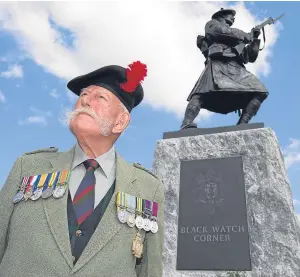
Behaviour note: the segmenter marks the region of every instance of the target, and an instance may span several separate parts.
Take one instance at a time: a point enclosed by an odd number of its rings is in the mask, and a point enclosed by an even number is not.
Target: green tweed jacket
[[[130,164],[125,161],[116,152],[116,190],[103,217],[85,249],[76,264],[73,265],[68,229],[67,214],[67,193],[60,199],[53,198],[23,201],[15,204],[11,200],[18,190],[22,177],[35,175],[68,169],[70,170],[74,154],[74,146],[69,152],[57,152],[57,149],[44,149],[27,153],[17,159],[0,193],[0,277],[66,277],[70,276],[95,277],[162,277],[162,261],[164,226],[164,191],[163,186],[159,179],[144,169]],[[116,206],[116,195],[118,191],[125,192],[132,195],[157,202],[159,206],[158,221],[159,229],[157,234],[142,232],[142,238],[144,242],[144,246],[142,263],[136,267],[136,259],[132,253],[132,243],[137,231],[137,227],[131,228],[126,224],[120,223],[117,217]]]

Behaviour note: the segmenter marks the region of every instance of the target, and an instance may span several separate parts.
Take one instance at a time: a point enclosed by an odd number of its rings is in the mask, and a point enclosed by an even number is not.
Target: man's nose
[[[83,107],[90,107],[90,101],[91,95],[92,94],[88,93],[82,97],[82,99],[81,103]]]

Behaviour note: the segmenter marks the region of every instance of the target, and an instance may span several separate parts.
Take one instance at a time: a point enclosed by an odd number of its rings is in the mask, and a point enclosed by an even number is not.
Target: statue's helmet
[[[221,9],[212,15],[212,19],[215,19],[226,14],[232,14],[234,16],[236,15],[236,11],[232,9],[225,9],[221,8]]]

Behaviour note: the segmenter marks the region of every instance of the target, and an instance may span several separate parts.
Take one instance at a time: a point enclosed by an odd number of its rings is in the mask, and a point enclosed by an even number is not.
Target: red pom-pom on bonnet
[[[129,93],[133,93],[138,85],[142,84],[141,83],[147,75],[147,66],[139,61],[138,61],[131,63],[126,70],[126,76],[127,80],[126,83],[121,83],[120,86],[122,89],[123,90]]]

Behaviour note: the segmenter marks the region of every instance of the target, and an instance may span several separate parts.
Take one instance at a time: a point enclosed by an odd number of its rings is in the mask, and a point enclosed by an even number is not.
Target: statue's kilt
[[[206,66],[187,99],[189,102],[194,94],[201,94],[201,99],[203,100],[203,104],[201,107],[210,111],[218,113],[225,114],[244,108],[254,96],[262,93],[266,94],[268,92],[264,85],[260,82],[258,78],[248,71],[246,69],[244,65],[239,63],[233,58],[229,59],[223,60],[209,60]]]

